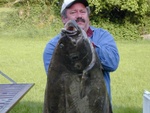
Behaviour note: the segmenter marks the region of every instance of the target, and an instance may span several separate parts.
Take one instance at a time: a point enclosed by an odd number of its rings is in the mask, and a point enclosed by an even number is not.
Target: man
[[[90,38],[91,42],[95,48],[104,70],[103,73],[104,73],[104,77],[108,93],[111,100],[111,96],[110,79],[110,72],[114,71],[117,69],[119,62],[119,57],[118,50],[116,46],[116,44],[111,34],[107,31],[100,28],[96,28],[92,26],[90,26],[90,22],[89,18],[90,10],[88,3],[86,0],[64,0],[64,2],[61,9],[62,22],[65,24],[68,20],[75,20],[80,27],[86,32],[88,37]],[[46,72],[46,73],[48,72],[48,68],[52,57],[53,52],[60,37],[60,34],[58,35],[48,42],[45,48],[43,56],[44,64]]]

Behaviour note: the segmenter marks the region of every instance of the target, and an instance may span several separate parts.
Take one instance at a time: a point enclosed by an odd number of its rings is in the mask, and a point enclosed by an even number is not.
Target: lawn
[[[0,37],[0,70],[9,76],[18,83],[35,83],[35,85],[25,96],[9,113],[41,113],[43,104],[44,92],[46,80],[46,76],[45,71],[43,66],[42,55],[45,45],[49,39],[49,37],[43,39],[35,38],[18,38],[4,37],[4,34],[3,37]],[[150,86],[149,82],[150,80],[149,74],[150,75],[149,69],[150,55],[150,41],[126,42],[117,41],[118,46],[121,59],[120,60],[120,64],[118,68],[115,72],[111,73],[112,95],[112,101],[113,105],[114,113],[142,113],[143,95],[144,90],[150,90]],[[3,78],[5,77],[0,76],[0,83],[11,83],[7,80]]]
[[[144,90],[149,90],[150,92],[150,83],[149,85],[150,79],[150,74],[149,69],[150,63],[149,65],[150,59],[150,41],[142,41],[138,42],[117,42],[121,58],[119,67],[116,72],[112,73],[111,77],[112,83],[112,93],[113,99],[114,113],[142,113],[143,95]]]
[[[42,56],[43,50],[47,41],[46,40],[32,39],[24,39],[14,38],[0,37],[0,70],[6,74],[18,83],[35,83],[35,85],[19,103],[13,109],[10,113],[41,113],[43,104],[44,92],[46,77],[45,72],[43,67]],[[10,82],[0,75],[0,83],[10,83]]]

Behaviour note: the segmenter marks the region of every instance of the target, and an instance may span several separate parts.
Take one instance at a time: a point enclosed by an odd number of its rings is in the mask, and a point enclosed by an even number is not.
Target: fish
[[[75,20],[70,20],[63,26],[65,27],[61,29],[60,37],[53,53],[51,61],[48,70],[46,85],[45,90],[43,110],[43,113],[113,113],[110,100],[105,83],[103,73],[103,68],[93,45],[83,29],[79,27]]]

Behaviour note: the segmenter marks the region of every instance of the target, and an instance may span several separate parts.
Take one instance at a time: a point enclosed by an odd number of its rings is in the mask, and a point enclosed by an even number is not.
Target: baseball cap
[[[64,0],[64,1],[61,8],[61,14],[64,10],[65,9],[71,7],[71,5],[73,5],[75,3],[82,3],[85,7],[90,5],[88,4],[87,0]]]

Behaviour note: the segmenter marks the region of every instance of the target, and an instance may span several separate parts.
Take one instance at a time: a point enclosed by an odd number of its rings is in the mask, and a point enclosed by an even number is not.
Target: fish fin
[[[85,88],[82,88],[80,94],[80,95],[81,100],[84,96],[85,98],[86,93]]]
[[[87,77],[88,73],[87,72],[83,72],[83,74],[81,80],[81,88],[80,97],[81,99],[85,97],[87,94],[87,89],[88,85],[87,87],[88,83],[87,85],[88,81],[88,75]]]

